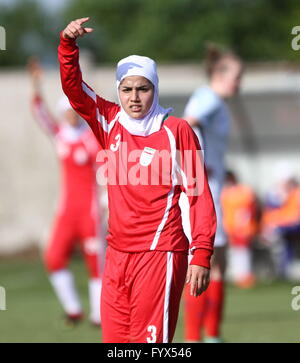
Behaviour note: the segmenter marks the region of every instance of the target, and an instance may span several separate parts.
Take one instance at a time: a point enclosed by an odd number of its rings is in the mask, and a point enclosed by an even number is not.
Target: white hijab
[[[121,104],[120,99],[119,100],[121,106],[121,110],[119,116],[119,121],[125,129],[133,135],[142,136],[147,136],[160,130],[164,117],[174,110],[171,108],[165,109],[159,105],[158,84],[159,83],[157,74],[156,63],[151,59],[147,57],[135,55],[132,55],[119,61],[116,74],[117,82],[117,92],[119,87],[119,86],[123,79],[129,76],[142,76],[149,80],[154,86],[154,96],[152,106],[146,115],[141,119],[136,119],[132,118],[126,113]],[[119,91],[118,96],[119,98]]]

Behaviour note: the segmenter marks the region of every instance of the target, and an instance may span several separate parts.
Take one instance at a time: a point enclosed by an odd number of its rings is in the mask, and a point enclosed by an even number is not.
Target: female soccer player
[[[79,240],[89,273],[90,321],[95,325],[100,325],[100,292],[101,286],[100,271],[101,267],[100,224],[100,215],[98,205],[98,195],[96,183],[96,156],[99,149],[99,145],[93,134],[80,119],[65,96],[59,101],[60,122],[56,121],[45,105],[40,86],[41,68],[36,60],[32,60],[29,64],[29,70],[33,82],[34,94],[32,100],[32,113],[41,126],[53,140],[60,163],[61,173],[61,196],[52,231],[45,255],[45,264],[50,276],[50,280],[56,294],[65,312],[67,321],[73,323],[77,322],[83,318],[82,307],[75,286],[72,273],[67,267],[75,243]]]
[[[224,100],[233,96],[238,90],[242,73],[242,64],[240,59],[233,53],[229,51],[221,51],[212,45],[208,50],[207,61],[207,72],[209,79],[209,85],[198,89],[193,93],[185,109],[184,117],[192,126],[196,128],[204,150],[204,158],[208,173],[210,186],[217,214],[217,228],[215,242],[215,250],[212,262],[211,279],[210,285],[206,292],[198,299],[192,299],[186,291],[185,298],[185,341],[199,341],[201,337],[201,330],[204,324],[206,330],[207,342],[220,342],[219,331],[222,315],[224,292],[225,252],[226,238],[222,223],[220,196],[225,174],[224,156],[227,149],[227,142],[230,130],[230,113]]]
[[[82,18],[71,22],[62,32],[58,51],[63,89],[73,107],[89,124],[108,157],[108,187],[109,209],[108,245],[103,279],[101,305],[103,336],[103,342],[147,342],[151,343],[171,342],[175,331],[180,301],[185,279],[190,283],[190,292],[194,297],[200,294],[208,287],[210,263],[216,224],[214,207],[199,151],[200,147],[196,136],[186,121],[169,115],[170,109],[161,108],[158,99],[158,79],[155,62],[149,58],[141,56],[130,56],[117,63],[116,82],[120,105],[105,100],[99,96],[83,81],[79,63],[79,50],[75,42],[76,38],[94,30],[83,25],[90,18]],[[178,203],[179,196],[182,190],[186,192],[190,201],[192,232],[193,239],[190,247],[193,253],[193,258],[187,272],[187,256],[189,245],[182,228],[180,209]]]

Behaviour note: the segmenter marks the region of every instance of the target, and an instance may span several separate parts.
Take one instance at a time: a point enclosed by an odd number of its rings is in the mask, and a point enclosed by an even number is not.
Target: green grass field
[[[41,262],[34,260],[17,259],[19,260],[0,260],[0,285],[6,289],[7,301],[7,311],[0,311],[0,342],[101,342],[101,330],[90,326],[87,320],[75,328],[67,328],[62,321],[62,311],[53,294]],[[291,307],[292,296],[291,288],[298,283],[277,282],[270,284],[261,284],[250,290],[241,290],[228,285],[223,329],[223,337],[226,342],[300,342],[300,311],[293,311]],[[74,273],[86,312],[88,307],[87,275],[81,260],[75,260],[71,267]],[[183,321],[180,315],[174,342],[182,342]]]

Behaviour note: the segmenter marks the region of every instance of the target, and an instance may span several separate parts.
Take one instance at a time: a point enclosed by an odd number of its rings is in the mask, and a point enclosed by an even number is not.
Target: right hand
[[[89,20],[91,18],[87,17],[85,18],[83,18],[77,19],[69,23],[67,27],[64,29],[62,34],[64,38],[69,39],[76,39],[80,36],[83,36],[84,34],[93,32],[94,29],[93,28],[83,27],[83,24]]]

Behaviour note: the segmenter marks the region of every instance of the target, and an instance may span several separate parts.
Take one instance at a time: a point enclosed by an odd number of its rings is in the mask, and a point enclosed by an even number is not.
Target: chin
[[[143,118],[145,114],[141,113],[136,114],[138,113],[129,113],[129,116],[134,119],[141,119]]]

